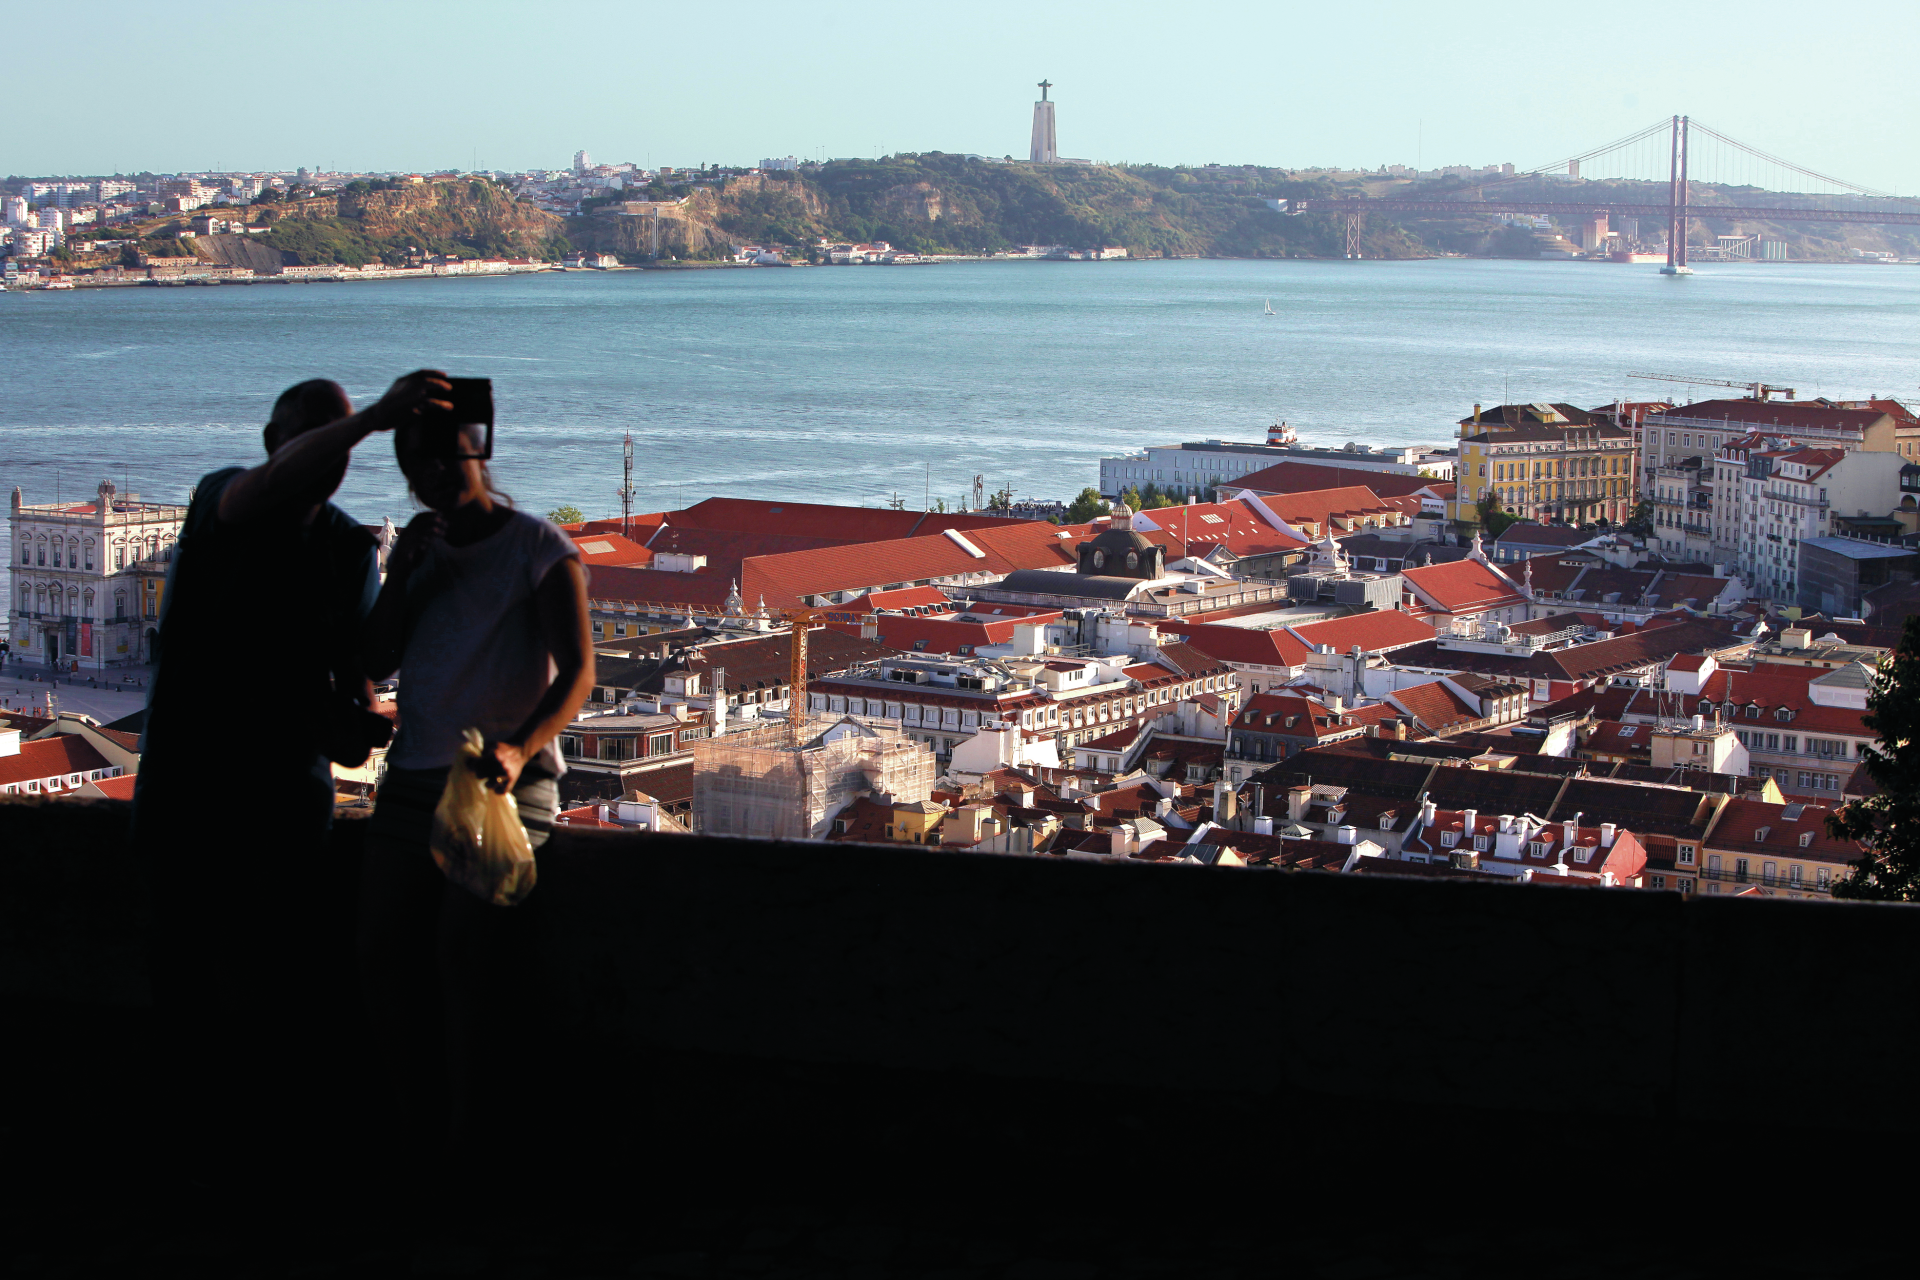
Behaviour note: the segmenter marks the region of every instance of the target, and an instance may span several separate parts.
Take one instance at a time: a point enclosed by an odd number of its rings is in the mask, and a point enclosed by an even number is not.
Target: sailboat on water
[[[1269,316],[1273,316],[1277,314],[1272,307],[1270,297],[1265,301],[1264,315]]]

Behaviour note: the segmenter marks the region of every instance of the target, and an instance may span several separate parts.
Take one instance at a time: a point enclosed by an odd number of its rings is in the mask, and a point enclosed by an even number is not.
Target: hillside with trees
[[[1335,182],[1262,166],[1037,165],[934,152],[804,165],[799,171],[665,181],[598,202],[569,223],[568,235],[578,244],[643,261],[651,247],[635,216],[620,217],[626,199],[677,203],[660,206],[661,255],[695,259],[719,257],[734,243],[775,244],[800,253],[820,241],[887,242],[901,250],[929,254],[994,252],[1022,245],[1123,246],[1135,257],[1334,258],[1345,255],[1345,216],[1333,212],[1290,216],[1273,211],[1269,199],[1409,195],[1412,183],[1371,179]],[[1531,259],[1543,246],[1531,230],[1471,214],[1460,217],[1369,214],[1361,225],[1360,250],[1368,258],[1412,258],[1447,254]],[[1845,260],[1851,246],[1920,251],[1920,241],[1903,229],[1789,222],[1741,224],[1711,216],[1711,206],[1781,200],[1777,195],[1696,182],[1693,240],[1708,244],[1716,234],[1757,233],[1787,242],[1796,260]],[[1665,195],[1648,184],[1535,180],[1501,186],[1500,197],[1522,200],[1619,200],[1660,204]],[[1422,197],[1474,196],[1470,182],[1420,183]]]
[[[886,241],[899,249],[921,253],[979,253],[1035,244],[1077,247],[1122,246],[1138,257],[1338,257],[1344,254],[1344,223],[1336,216],[1287,217],[1271,210],[1266,198],[1333,194],[1329,184],[1294,180],[1278,169],[1006,164],[943,152],[804,166],[803,170],[730,178],[717,183],[661,184],[628,194],[643,200],[686,200],[686,204],[663,215],[663,255],[710,257],[719,242],[776,244],[802,249],[819,241]],[[619,205],[612,202],[569,223],[569,236],[577,243],[629,255],[635,241],[615,224],[644,219],[616,217]],[[1369,227],[1363,249],[1369,256],[1416,257],[1430,252],[1395,225]]]

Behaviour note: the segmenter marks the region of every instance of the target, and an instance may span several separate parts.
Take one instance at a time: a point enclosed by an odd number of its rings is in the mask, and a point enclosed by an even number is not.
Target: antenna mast
[[[619,493],[622,515],[621,532],[623,537],[630,537],[631,531],[630,527],[634,494],[633,475],[633,444],[630,431],[624,435],[623,460],[623,483]]]

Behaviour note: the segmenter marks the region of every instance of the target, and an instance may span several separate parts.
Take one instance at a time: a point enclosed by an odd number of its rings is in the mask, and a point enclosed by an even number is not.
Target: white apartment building
[[[1153,484],[1164,490],[1196,492],[1239,481],[1256,472],[1284,462],[1305,462],[1363,471],[1407,475],[1432,475],[1450,469],[1454,459],[1434,457],[1434,451],[1426,447],[1382,448],[1353,444],[1341,449],[1306,448],[1291,444],[1235,442],[1212,439],[1164,446],[1148,446],[1142,453],[1101,458],[1099,490],[1104,497],[1117,498],[1129,490]]]
[[[1803,540],[1831,535],[1833,516],[1886,515],[1900,500],[1900,472],[1906,461],[1900,454],[1832,445],[1821,447],[1777,439],[1744,437],[1723,448],[1708,471],[1715,532],[1713,555],[1743,577],[1754,594],[1789,603],[1797,598],[1798,544]]]
[[[1765,477],[1748,475],[1749,460],[1756,454],[1806,447],[1828,451],[1836,462],[1843,453],[1862,452],[1909,458],[1920,457],[1920,422],[1902,403],[1890,399],[1798,401],[1734,398],[1693,403],[1647,414],[1641,423],[1639,456],[1642,491],[1652,505],[1655,546],[1672,559],[1724,565],[1745,575],[1757,595],[1777,595],[1769,584],[1784,581],[1787,597],[1793,595],[1787,543],[1758,547],[1760,511],[1748,509],[1749,484]],[[1833,508],[1850,515],[1863,503],[1880,515],[1878,482],[1843,506],[1830,494]],[[1849,463],[1846,484],[1864,472]],[[1750,575],[1765,561],[1761,579]],[[1814,537],[1826,532],[1816,519]],[[1897,491],[1885,506],[1898,502]]]
[[[143,576],[136,565],[170,558],[188,509],[183,505],[141,502],[135,494],[120,496],[111,481],[102,481],[92,501],[27,504],[19,487],[13,491],[11,512],[10,635],[15,659],[97,671],[142,659],[144,632],[150,626],[140,589]]]

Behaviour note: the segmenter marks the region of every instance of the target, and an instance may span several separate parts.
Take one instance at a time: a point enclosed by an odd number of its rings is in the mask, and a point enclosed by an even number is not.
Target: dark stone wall
[[[533,994],[546,1017],[609,1056],[662,1053],[887,1071],[1367,1100],[1381,1106],[1569,1114],[1653,1123],[1703,1110],[1797,1126],[1916,1127],[1912,1107],[1862,1113],[1829,1104],[1842,1080],[1901,1079],[1920,1046],[1920,914],[1908,907],[1778,901],[1086,862],[903,849],[577,832],[559,834],[542,854]],[[142,876],[124,846],[125,807],[110,803],[0,803],[0,997],[42,1005],[135,1009],[146,1002]],[[349,992],[352,897],[364,824],[346,820],[295,902],[275,904]]]

